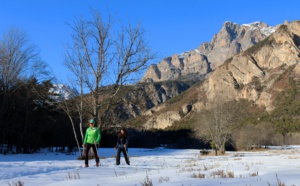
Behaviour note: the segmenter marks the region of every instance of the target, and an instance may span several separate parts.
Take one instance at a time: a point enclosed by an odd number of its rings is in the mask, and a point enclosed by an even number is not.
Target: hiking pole
[[[127,157],[129,158],[127,150],[127,148],[125,148],[125,152]]]
[[[97,155],[99,159],[99,164],[100,162],[100,158],[98,154],[98,148],[95,140],[94,139],[94,143],[96,150],[96,155]]]
[[[130,162],[129,157],[127,150],[127,147],[125,147],[125,151],[128,161],[129,162]]]
[[[83,149],[83,153],[82,156],[85,156],[86,155],[86,151],[85,153],[86,149],[84,144],[82,145]]]
[[[94,140],[94,144],[98,155],[98,150],[96,142]]]

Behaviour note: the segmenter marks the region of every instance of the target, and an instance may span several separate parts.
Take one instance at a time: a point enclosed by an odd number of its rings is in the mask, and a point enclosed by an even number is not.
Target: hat
[[[91,119],[89,123],[95,124],[95,120],[93,119]]]

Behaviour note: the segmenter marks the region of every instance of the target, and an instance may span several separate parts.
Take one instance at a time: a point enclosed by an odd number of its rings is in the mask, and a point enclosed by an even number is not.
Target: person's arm
[[[88,133],[86,129],[85,138],[84,136],[83,147],[86,143],[87,137],[87,133]]]
[[[120,139],[119,136],[116,144],[115,149],[118,148]]]
[[[98,133],[96,141],[97,144],[99,144],[101,139],[101,133],[100,129],[98,129]]]
[[[126,136],[125,141],[124,147],[127,148],[128,146],[128,138]]]

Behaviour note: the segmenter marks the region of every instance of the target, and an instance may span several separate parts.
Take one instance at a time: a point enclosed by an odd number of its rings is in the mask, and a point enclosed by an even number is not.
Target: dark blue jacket
[[[126,144],[126,149],[128,146],[128,140],[126,135],[122,135],[121,132],[118,136],[118,140],[116,146],[116,148],[124,148],[124,144]]]

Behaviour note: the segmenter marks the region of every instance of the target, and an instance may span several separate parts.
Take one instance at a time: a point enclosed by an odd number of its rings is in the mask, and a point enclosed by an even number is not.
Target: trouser
[[[96,148],[95,144],[86,144],[85,157],[85,164],[88,165],[88,155],[90,148],[92,148],[95,158],[96,163],[99,163],[99,158]]]
[[[127,147],[126,149],[123,147],[118,147],[117,152],[116,160],[116,164],[119,165],[120,163],[120,157],[121,151],[123,153],[125,160],[128,165],[130,164],[129,158],[127,154]]]

